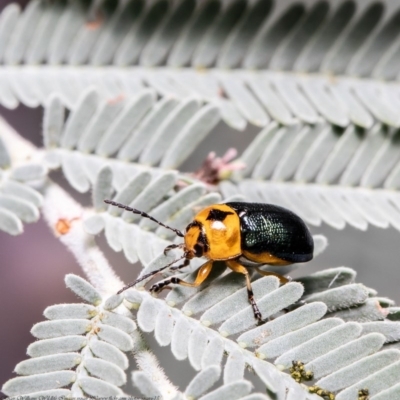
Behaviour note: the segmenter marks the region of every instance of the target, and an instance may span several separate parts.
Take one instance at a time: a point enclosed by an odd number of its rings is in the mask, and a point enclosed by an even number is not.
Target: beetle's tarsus
[[[158,293],[167,288],[169,284],[179,284],[181,281],[182,280],[176,277],[172,277],[166,280],[155,284],[150,288],[150,292],[154,293]]]
[[[260,312],[256,313],[254,315],[257,321],[257,325],[262,325],[264,322],[262,318],[262,316]]]
[[[159,293],[162,289],[165,286],[161,284],[163,283],[162,282],[160,283],[155,284],[150,287],[150,292],[153,293]]]

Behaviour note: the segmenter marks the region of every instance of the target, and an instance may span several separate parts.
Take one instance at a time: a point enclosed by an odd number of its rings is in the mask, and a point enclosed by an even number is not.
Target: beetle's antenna
[[[184,237],[184,234],[179,230],[168,226],[155,219],[155,218],[144,212],[130,207],[117,202],[115,202],[111,200],[104,200],[105,203],[115,206],[134,213],[146,218],[147,218],[166,228],[171,230],[181,237]]]
[[[130,283],[117,292],[117,294],[119,294],[131,287],[135,286],[138,283],[142,281],[155,275],[165,269],[169,267],[178,261],[182,260],[182,259],[187,257],[186,252],[183,256],[173,261],[167,265],[157,270],[155,270],[147,274],[146,274],[139,278],[135,281]],[[184,266],[187,266],[188,263],[184,263]]]

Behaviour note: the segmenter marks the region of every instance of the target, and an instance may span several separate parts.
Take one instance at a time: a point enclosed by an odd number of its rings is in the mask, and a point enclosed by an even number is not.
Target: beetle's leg
[[[182,264],[175,266],[170,267],[171,272],[172,271],[181,269],[185,267],[189,266],[190,262],[190,259],[185,259],[185,260]]]
[[[180,260],[181,259],[177,259],[165,266],[157,270],[155,270],[149,273],[142,276],[135,281],[130,283],[117,292],[117,294],[119,294],[128,289],[134,286],[138,283],[144,280],[154,276],[164,270],[170,267],[172,268],[169,269],[179,269],[188,266],[190,262],[190,259],[185,259],[185,260],[181,265],[174,267],[171,267],[171,265],[176,262]]]
[[[227,260],[226,262],[229,268],[236,272],[240,273],[245,275],[247,288],[248,296],[249,301],[253,309],[254,315],[255,317],[258,321],[260,324],[262,321],[262,316],[257,304],[254,298],[253,290],[252,290],[250,278],[248,270],[243,266],[241,264],[234,260]]]
[[[255,267],[255,268],[260,275],[267,276],[275,276],[279,279],[281,284],[284,284],[290,282],[291,279],[289,279],[277,273],[270,271],[264,271],[260,269],[257,267]]]
[[[213,262],[214,261],[210,260],[203,264],[200,268],[197,275],[195,282],[191,283],[184,281],[177,277],[172,277],[160,282],[155,284],[150,288],[150,292],[159,292],[164,289],[170,284],[179,284],[185,286],[192,287],[196,287],[203,283],[208,276],[212,268]]]
[[[189,266],[190,262],[190,259],[185,259],[185,260],[182,264],[175,266],[170,267],[169,270],[172,271],[178,270],[183,268]],[[149,273],[147,277],[151,277],[155,276],[161,272],[166,268],[164,266],[162,269],[156,270],[151,273]],[[144,277],[140,278],[143,279],[143,278]]]

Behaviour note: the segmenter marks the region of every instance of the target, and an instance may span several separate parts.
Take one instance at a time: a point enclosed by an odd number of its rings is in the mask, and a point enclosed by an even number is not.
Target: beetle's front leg
[[[210,260],[203,264],[200,268],[197,275],[196,280],[192,283],[186,282],[175,276],[162,281],[155,284],[150,288],[150,292],[158,293],[165,289],[170,284],[178,284],[189,287],[196,287],[203,283],[208,276],[212,268],[213,262],[214,261]]]
[[[181,269],[190,265],[190,261],[189,259],[185,259],[185,260],[182,264],[172,267],[170,267],[170,270],[177,270]],[[165,285],[164,285],[160,288],[154,288],[159,284],[155,284],[150,288],[150,292],[160,292],[168,283]],[[169,280],[167,280],[165,281],[159,283],[167,282]],[[173,282],[172,282],[170,283],[175,283]],[[171,277],[170,279],[172,279]]]

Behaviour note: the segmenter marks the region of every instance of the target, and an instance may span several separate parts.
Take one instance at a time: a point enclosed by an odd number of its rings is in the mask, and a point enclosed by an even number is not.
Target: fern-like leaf
[[[23,232],[23,223],[29,223],[36,222],[39,218],[39,208],[42,203],[42,197],[40,193],[31,187],[31,183],[39,181],[46,175],[47,171],[45,167],[38,163],[20,163],[14,166],[5,142],[0,138],[0,229],[15,236]]]
[[[73,304],[64,304],[47,307],[44,314],[49,321],[37,323],[33,328],[31,332],[38,340],[28,347],[28,354],[33,358],[21,362],[15,367],[15,372],[21,376],[10,380],[4,384],[2,390],[7,396],[37,396],[41,395],[68,396],[76,396],[81,395],[98,396],[106,394],[110,396],[118,396],[124,394],[118,387],[126,383],[126,375],[124,371],[128,366],[128,360],[124,352],[132,350],[134,343],[135,322],[126,316],[115,313],[111,310],[119,306],[120,302],[108,300],[106,310],[106,304],[94,287],[81,278],[73,275],[66,275],[66,285],[85,301],[89,303]]]

